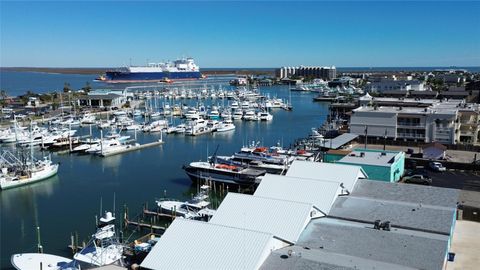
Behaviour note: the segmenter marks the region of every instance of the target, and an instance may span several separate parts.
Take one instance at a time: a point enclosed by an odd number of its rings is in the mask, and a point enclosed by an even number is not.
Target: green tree
[[[69,83],[66,82],[64,83],[63,92],[67,93],[71,91],[71,88]]]
[[[0,90],[0,103],[3,108],[6,104],[7,94],[5,90]]]
[[[90,82],[87,81],[85,86],[83,87],[82,88],[83,91],[87,93],[91,91],[92,89],[91,84],[90,86]]]

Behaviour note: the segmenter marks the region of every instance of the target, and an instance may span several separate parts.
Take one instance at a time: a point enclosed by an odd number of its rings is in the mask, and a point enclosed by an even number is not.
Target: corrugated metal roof
[[[360,166],[348,165],[341,164],[325,163],[306,161],[295,160],[291,165],[286,174],[286,176],[319,180],[323,180],[332,181],[340,183],[343,183],[345,188],[351,191],[355,185],[358,179],[364,178],[368,178],[367,174],[363,170]]]
[[[270,233],[279,238],[292,243],[295,243],[305,227],[311,219],[311,214],[315,216],[322,216],[318,209],[314,209],[312,204],[281,200],[248,195],[233,193],[228,193],[218,209],[210,221],[210,223],[265,232]]]
[[[257,188],[254,194],[256,196],[293,201],[312,204],[324,213],[328,214],[335,200],[342,190],[338,182],[328,181],[323,181],[278,175],[266,174]]]
[[[198,221],[188,220],[177,218],[168,228],[141,264],[141,268],[154,269],[166,269],[170,270],[179,269],[251,269],[258,269],[272,248],[273,235],[266,233],[229,227]]]
[[[356,134],[350,133],[345,133],[340,135],[335,138],[331,139],[325,139],[323,144],[323,141],[322,143],[322,147],[330,149],[337,149],[341,147],[355,139],[360,135]]]

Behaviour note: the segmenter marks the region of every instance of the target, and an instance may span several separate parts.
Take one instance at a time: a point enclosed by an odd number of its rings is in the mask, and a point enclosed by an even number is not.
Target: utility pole
[[[365,125],[365,135],[364,133],[365,141],[365,147],[363,148],[367,149],[367,145],[368,131],[368,127],[369,126]]]
[[[383,150],[385,151],[386,149],[386,145],[387,133],[387,129],[385,129],[384,140]]]

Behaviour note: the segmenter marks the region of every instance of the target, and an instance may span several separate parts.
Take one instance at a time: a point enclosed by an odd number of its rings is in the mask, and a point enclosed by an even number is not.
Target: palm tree
[[[4,90],[0,90],[0,98],[1,98],[0,102],[3,108],[6,104],[6,98],[8,97],[6,91]]]

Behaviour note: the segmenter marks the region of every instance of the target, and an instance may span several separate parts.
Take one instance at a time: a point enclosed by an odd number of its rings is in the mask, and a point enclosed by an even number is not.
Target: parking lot
[[[444,172],[429,172],[429,174],[432,179],[432,186],[460,189],[480,192],[480,176],[472,172],[452,171],[448,171]]]

